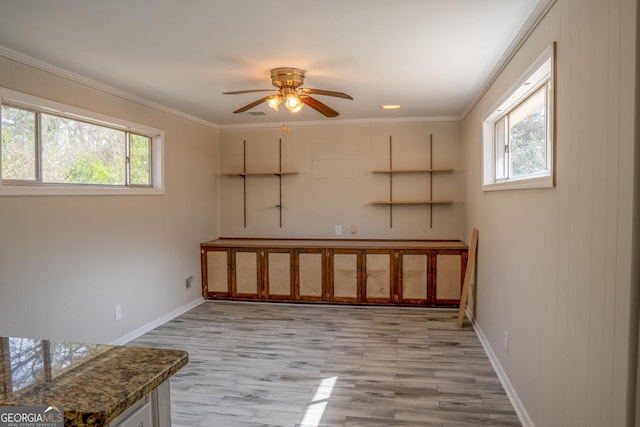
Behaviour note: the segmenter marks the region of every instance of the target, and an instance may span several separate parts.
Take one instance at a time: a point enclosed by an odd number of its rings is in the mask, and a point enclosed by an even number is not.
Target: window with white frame
[[[551,45],[531,67],[523,77],[490,113],[483,121],[484,171],[483,190],[495,190],[552,187],[554,183],[554,58],[555,46]]]
[[[0,128],[2,132],[0,142],[0,195],[61,194],[157,194],[162,191],[161,151],[162,131],[85,111],[3,89],[0,113]]]

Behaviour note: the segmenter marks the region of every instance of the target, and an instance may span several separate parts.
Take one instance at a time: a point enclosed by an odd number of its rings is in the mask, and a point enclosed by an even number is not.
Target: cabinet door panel
[[[323,281],[322,260],[322,253],[299,253],[299,296],[303,299],[306,297],[314,297],[318,299],[322,297],[322,285]]]
[[[258,296],[258,279],[257,256],[257,252],[241,252],[239,251],[235,253],[235,274],[236,294],[249,294]]]
[[[268,260],[268,296],[285,296],[292,297],[291,274],[291,257],[290,253],[279,253],[271,252],[267,254]]]
[[[153,409],[150,403],[147,403],[139,409],[124,420],[116,425],[115,427],[153,427]]]
[[[336,254],[333,255],[333,295],[334,299],[341,299],[346,298],[353,299],[357,299],[358,295],[358,258],[357,254]]]
[[[228,256],[227,251],[207,251],[207,276],[208,292],[223,293],[229,293],[229,285],[227,265],[228,265]]]
[[[436,300],[459,300],[461,291],[461,269],[462,255],[438,254],[436,257]]]
[[[366,256],[366,297],[367,301],[376,300],[383,300],[389,303],[391,296],[391,286],[392,282],[391,267],[391,254],[367,254]]]
[[[425,254],[413,255],[403,254],[402,259],[402,300],[422,300],[426,301],[427,297],[427,255]]]

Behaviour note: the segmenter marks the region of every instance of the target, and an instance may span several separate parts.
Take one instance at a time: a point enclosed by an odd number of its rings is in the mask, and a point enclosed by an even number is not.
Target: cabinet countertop
[[[367,240],[345,239],[264,239],[220,238],[202,243],[200,245],[204,247],[222,247],[267,248],[312,248],[379,249],[468,249],[467,245],[463,242],[458,240],[447,240],[443,241],[437,240]]]
[[[0,337],[0,405],[41,406],[64,406],[64,426],[105,426],[117,416],[171,377],[188,362],[188,353],[184,351],[139,347],[116,346],[43,340],[26,338]]]

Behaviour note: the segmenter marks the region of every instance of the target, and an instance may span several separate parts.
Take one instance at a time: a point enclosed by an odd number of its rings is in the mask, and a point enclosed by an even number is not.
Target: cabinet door
[[[359,301],[358,282],[359,284],[359,256],[358,251],[340,250],[334,250],[331,257],[330,262],[331,266],[330,271],[330,284],[331,290],[330,300],[337,302],[349,302],[353,303]]]
[[[265,251],[264,266],[264,292],[265,298],[273,300],[293,300],[293,282],[292,278],[293,274],[292,253],[288,250],[282,250],[270,249]]]
[[[150,403],[146,403],[145,405],[140,408],[128,417],[116,425],[115,427],[154,427],[152,412],[152,407]]]
[[[202,277],[206,277],[205,286],[203,297],[226,297],[230,296],[229,265],[229,252],[226,248],[221,250],[208,250],[205,252],[206,274]]]
[[[365,274],[363,279],[364,297],[365,302],[372,303],[388,303],[392,302],[394,286],[394,266],[392,252],[388,251],[380,252],[376,252],[367,250],[364,256],[364,268]]]
[[[261,270],[259,253],[258,250],[242,249],[235,249],[232,253],[232,296],[239,298],[247,298],[256,299],[260,297],[260,293],[261,287],[259,271]]]
[[[295,283],[297,284],[296,295],[298,300],[303,301],[321,301],[325,299],[324,283],[325,271],[325,258],[324,251],[320,250],[314,251],[310,250],[306,251],[300,250],[297,255],[297,277]]]
[[[454,305],[459,304],[461,294],[463,261],[463,257],[461,253],[451,253],[443,251],[435,254],[435,301],[436,305]]]
[[[426,304],[428,297],[427,291],[428,273],[428,256],[426,252],[410,252],[404,251],[399,255],[398,280],[398,297],[400,303],[409,304]]]
[[[133,404],[112,420],[108,425],[112,427],[153,427],[166,426],[166,423],[162,423],[163,420],[157,415],[158,403],[156,389],[150,393],[152,394],[145,396]]]

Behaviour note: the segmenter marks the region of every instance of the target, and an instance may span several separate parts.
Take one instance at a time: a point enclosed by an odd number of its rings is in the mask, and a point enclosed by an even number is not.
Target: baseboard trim
[[[519,397],[509,378],[498,359],[491,346],[482,329],[472,316],[468,308],[465,312],[489,359],[491,364],[495,371],[523,427],[535,427],[534,423],[527,411],[523,403]]]
[[[110,343],[112,345],[124,345],[136,338],[171,320],[203,303],[205,300],[201,297],[193,301],[174,310],[167,314],[144,325],[137,329],[121,337]]]

